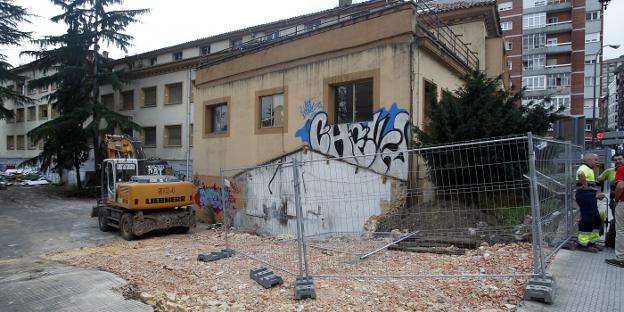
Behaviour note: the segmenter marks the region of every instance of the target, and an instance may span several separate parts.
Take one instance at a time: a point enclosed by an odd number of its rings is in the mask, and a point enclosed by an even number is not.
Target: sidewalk
[[[517,310],[522,312],[560,311],[573,312],[577,311],[608,312],[624,311],[624,269],[606,264],[603,260],[614,257],[614,249],[607,249],[596,254],[579,251],[560,250],[551,265],[549,270],[555,278],[556,286],[554,303],[549,305],[533,302],[526,302]]]

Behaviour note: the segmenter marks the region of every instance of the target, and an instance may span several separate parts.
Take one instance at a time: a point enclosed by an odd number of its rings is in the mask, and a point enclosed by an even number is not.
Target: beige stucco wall
[[[378,72],[379,94],[373,97],[380,99],[374,105],[378,107],[388,107],[395,102],[399,108],[409,110],[410,102],[409,44],[391,44],[343,56],[328,59],[235,81],[198,89],[196,97],[194,125],[204,125],[203,102],[230,96],[229,119],[229,135],[225,137],[204,137],[202,126],[195,126],[193,156],[195,160],[193,168],[198,175],[219,176],[219,168],[227,168],[257,165],[299,148],[303,145],[301,139],[295,137],[295,132],[306,124],[300,110],[305,101],[324,102],[324,80],[333,77],[361,72]],[[262,134],[255,134],[255,114],[256,92],[279,87],[286,88],[285,99],[287,103],[287,128],[282,133]]]
[[[417,126],[421,126],[423,122],[424,85],[425,79],[437,85],[437,91],[438,99],[441,99],[441,94],[443,90],[454,91],[463,84],[460,74],[449,70],[445,65],[441,63],[436,59],[432,57],[431,52],[420,49],[416,49],[414,55],[414,76],[416,82],[414,88],[415,91],[413,100],[414,106],[412,116],[412,122]]]
[[[479,70],[485,70],[485,66],[487,58],[490,57],[486,53],[486,41],[487,31],[483,20],[478,20],[476,21],[453,25],[451,28],[455,34],[459,35],[462,41],[468,44],[470,49],[476,53],[479,60]]]

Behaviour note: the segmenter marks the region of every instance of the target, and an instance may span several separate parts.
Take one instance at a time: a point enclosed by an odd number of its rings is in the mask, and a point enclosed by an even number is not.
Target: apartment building
[[[616,79],[616,71],[624,62],[624,55],[617,58],[602,60],[604,61],[600,64],[602,72],[601,83],[601,97],[599,102],[600,112],[600,121],[601,119],[600,128],[603,129],[615,129],[617,125],[616,121],[617,117],[617,102],[614,98],[616,90],[616,83],[614,82]]]
[[[526,88],[523,97],[523,102],[534,100],[539,101],[549,96],[558,107],[564,107],[566,114],[580,116],[584,115],[587,119],[586,131],[591,130],[591,120],[593,116],[594,88],[596,89],[596,98],[600,98],[599,82],[596,78],[601,76],[600,65],[595,75],[593,64],[601,59],[602,35],[602,20],[603,12],[601,3],[597,0],[497,0],[501,26],[505,39],[505,47],[507,51],[507,62],[511,75],[512,84],[516,90]],[[599,117],[598,110],[595,117]]]

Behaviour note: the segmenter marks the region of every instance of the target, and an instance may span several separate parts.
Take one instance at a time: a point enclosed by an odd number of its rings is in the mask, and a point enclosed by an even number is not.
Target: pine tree
[[[20,31],[18,27],[20,23],[29,22],[28,18],[30,17],[26,9],[18,5],[13,4],[14,0],[0,0],[0,46],[18,46],[22,40],[30,39],[31,32]],[[10,71],[12,67],[6,60],[6,55],[0,53],[0,119],[9,118],[13,118],[13,112],[5,108],[4,104],[9,100],[18,105],[32,102],[32,100],[13,89],[8,87],[9,81],[18,81],[24,79]]]
[[[115,128],[126,129],[140,127],[125,116],[110,110],[99,101],[99,84],[110,83],[114,89],[119,89],[127,73],[123,71],[113,71],[107,64],[108,60],[98,52],[101,43],[112,44],[126,52],[132,36],[122,33],[126,26],[138,20],[134,17],[149,12],[145,10],[106,11],[110,5],[123,4],[123,0],[52,0],[63,9],[63,13],[52,18],[53,22],[64,23],[67,27],[66,33],[58,36],[49,36],[36,41],[43,50],[23,52],[36,57],[34,67],[45,73],[44,77],[31,81],[31,86],[36,87],[57,84],[57,90],[47,97],[53,108],[59,112],[60,117],[51,120],[30,131],[29,135],[34,142],[45,141],[44,148],[41,154],[28,162],[33,163],[38,162],[58,170],[74,167],[79,178],[80,165],[88,159],[89,141],[91,141],[95,157],[96,181],[100,182],[97,166],[102,160],[100,149],[101,132],[111,133]],[[77,186],[81,187],[79,179]]]

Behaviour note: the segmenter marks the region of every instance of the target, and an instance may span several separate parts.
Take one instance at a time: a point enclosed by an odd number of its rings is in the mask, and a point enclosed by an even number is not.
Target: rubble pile
[[[52,259],[75,265],[113,272],[137,287],[139,299],[153,306],[156,311],[251,311],[339,311],[513,311],[522,300],[527,279],[520,275],[531,271],[530,244],[484,244],[473,250],[468,250],[465,255],[441,255],[394,251],[385,251],[362,261],[348,261],[341,254],[322,252],[314,248],[310,249],[312,272],[327,272],[330,268],[355,277],[350,279],[315,279],[317,299],[300,301],[294,299],[293,289],[295,277],[283,273],[284,284],[266,290],[249,278],[249,270],[260,264],[239,254],[214,262],[201,262],[196,260],[198,253],[225,248],[223,233],[220,229],[188,234],[153,237],[136,241],[117,241],[96,247],[61,251],[49,255]],[[362,279],[357,277],[362,270],[382,274],[387,272],[404,273],[409,271],[435,274],[456,273],[461,271],[478,272],[485,274],[518,273],[517,277],[487,279],[451,278],[404,279]],[[285,241],[279,239],[239,233],[229,236],[231,245],[252,254],[259,252],[261,248]],[[297,261],[289,253],[270,261],[284,261],[275,265],[285,267]],[[272,250],[277,256],[281,250]]]
[[[45,177],[39,174],[36,170],[24,169],[7,169],[0,173],[0,189],[5,189],[6,187],[15,185],[20,186],[47,185],[49,182]]]

